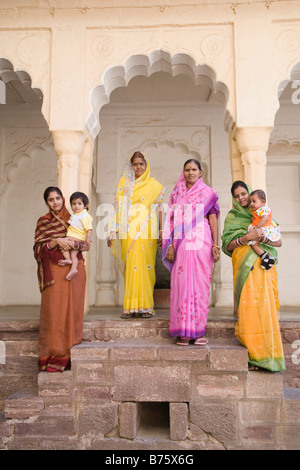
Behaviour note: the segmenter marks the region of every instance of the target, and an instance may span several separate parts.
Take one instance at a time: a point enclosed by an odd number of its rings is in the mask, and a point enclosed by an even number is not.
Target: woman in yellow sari
[[[118,184],[115,207],[116,211],[116,217],[108,241],[108,245],[116,258],[124,278],[125,289],[123,305],[123,313],[121,317],[126,319],[135,317],[144,318],[151,318],[154,314],[154,302],[153,295],[155,280],[155,263],[157,247],[157,242],[160,237],[161,232],[160,228],[161,220],[158,221],[157,212],[158,205],[163,201],[164,187],[154,178],[150,178],[150,167],[148,159],[140,152],[135,152],[131,158],[123,175]]]
[[[222,249],[227,256],[232,256],[235,312],[239,318],[235,328],[235,334],[239,341],[248,349],[250,369],[262,368],[272,371],[285,371],[285,363],[280,332],[278,317],[279,306],[276,264],[267,270],[260,267],[261,259],[247,243],[254,240],[259,241],[263,249],[274,257],[277,264],[277,252],[274,246],[281,246],[281,241],[273,242],[265,238],[261,239],[261,233],[255,229],[248,231],[252,216],[249,210],[249,195],[251,191],[243,181],[236,181],[232,186],[231,190],[233,198],[233,207],[226,217],[222,239]]]

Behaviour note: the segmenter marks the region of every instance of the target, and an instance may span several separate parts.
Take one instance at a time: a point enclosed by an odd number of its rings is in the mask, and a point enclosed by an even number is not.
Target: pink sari
[[[183,171],[174,188],[170,198],[166,219],[164,225],[162,251],[164,263],[171,273],[170,327],[170,337],[182,336],[180,337],[197,338],[203,336],[206,332],[211,276],[213,263],[211,230],[207,217],[214,212],[219,217],[218,196],[214,190],[203,183],[201,178],[187,191],[185,177]],[[166,258],[166,253],[172,242],[175,252],[175,261],[171,264]]]

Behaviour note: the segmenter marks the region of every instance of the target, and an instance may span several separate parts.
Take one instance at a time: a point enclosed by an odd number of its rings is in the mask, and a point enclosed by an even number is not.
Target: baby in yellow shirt
[[[76,192],[70,196],[70,202],[73,213],[68,223],[70,224],[66,236],[77,241],[84,241],[89,247],[91,243],[92,229],[92,223],[93,219],[88,212],[89,199],[84,193]],[[69,251],[61,251],[65,259],[58,262],[62,266],[70,264],[71,266],[70,270],[66,277],[67,280],[70,280],[76,276],[78,272],[77,268],[78,264],[78,257],[77,257],[79,250],[73,249]]]

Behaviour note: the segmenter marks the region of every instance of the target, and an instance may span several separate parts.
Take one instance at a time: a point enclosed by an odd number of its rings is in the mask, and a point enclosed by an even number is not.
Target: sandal
[[[190,339],[188,338],[180,338],[177,342],[176,344],[182,346],[188,346],[190,341]]]
[[[266,369],[264,369],[258,366],[254,365],[250,363],[248,363],[248,371],[266,371]]]
[[[209,340],[205,337],[199,337],[198,339],[197,337],[194,343],[194,345],[199,346],[206,346],[208,344]]]
[[[138,317],[141,318],[152,318],[153,316],[154,315],[149,312],[141,312],[143,313],[139,313]]]
[[[120,318],[125,319],[135,318],[135,314],[133,313],[127,313],[129,314],[123,313]]]

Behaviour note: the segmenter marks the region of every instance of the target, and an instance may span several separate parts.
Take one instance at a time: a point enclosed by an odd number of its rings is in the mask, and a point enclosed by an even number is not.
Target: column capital
[[[266,166],[267,162],[266,153],[269,145],[270,135],[273,128],[271,127],[241,127],[236,129],[234,137],[238,149],[241,155],[241,162],[244,169],[244,179],[247,184],[249,184],[252,189],[262,189],[266,192]]]
[[[80,131],[58,130],[56,131],[51,131],[53,139],[55,150],[59,158],[62,155],[76,155],[80,158],[86,138],[84,132]]]
[[[251,151],[258,151],[266,153],[269,145],[270,135],[273,128],[271,127],[237,127],[234,136],[239,150],[241,154]]]

